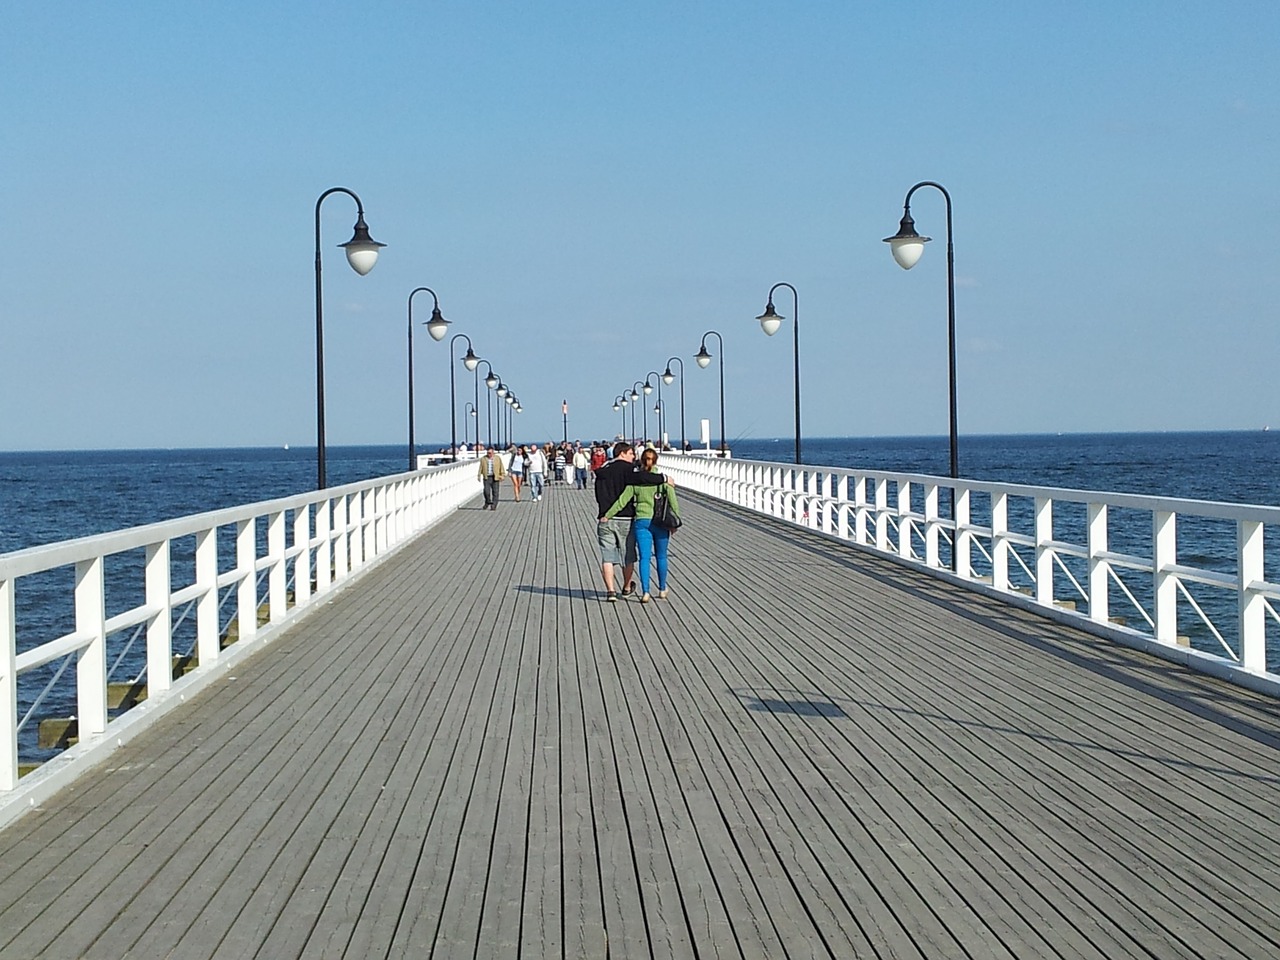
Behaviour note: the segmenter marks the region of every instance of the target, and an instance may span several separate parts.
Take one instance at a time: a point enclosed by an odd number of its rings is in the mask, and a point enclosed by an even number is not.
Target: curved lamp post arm
[[[317,392],[317,466],[318,488],[323,490],[327,486],[326,463],[323,334],[321,235],[321,207],[325,199],[335,193],[342,193],[351,197],[357,205],[357,219],[351,240],[341,245],[346,251],[348,262],[357,273],[363,276],[371,270],[377,258],[379,249],[386,246],[371,239],[364,215],[362,201],[354,192],[344,187],[334,187],[323,192],[317,200],[315,208],[315,276]]]
[[[663,376],[664,381],[670,383],[675,377],[671,374],[671,380],[667,380],[667,376],[670,375],[670,366],[672,362],[678,362],[680,366],[680,407],[681,429],[681,451],[683,452],[687,445],[687,440],[685,426],[686,419],[685,412],[684,381],[684,367],[683,360],[677,356],[671,356],[666,363],[666,369]]]
[[[695,358],[701,367],[705,367],[710,361],[711,356],[706,349],[706,338],[713,335],[716,337],[720,351],[719,364],[721,431],[720,446],[721,458],[726,454],[725,420],[723,340],[721,334],[714,330],[710,330],[703,334],[699,353]]]
[[[491,363],[486,359],[482,359],[477,365],[475,373],[478,381],[478,371],[479,363],[485,364],[487,368],[486,383],[486,433],[488,445],[493,446],[492,411],[492,397],[493,391],[499,381],[494,372]],[[491,385],[489,380],[494,380]]]
[[[657,400],[657,407],[661,409],[662,387],[662,375],[652,370],[646,374],[645,385],[647,394],[652,388],[649,382],[650,376],[656,380]],[[663,441],[662,432],[662,414],[659,412],[656,418],[657,424],[657,435],[656,439],[658,448],[661,449]]]
[[[948,326],[950,477],[958,478],[958,431],[956,374],[955,289],[952,198],[944,186],[934,181],[921,181],[910,188],[904,201],[904,212],[897,235],[883,239],[890,244],[895,260],[905,269],[909,269],[918,261],[929,238],[920,236],[916,231],[910,208],[911,199],[917,190],[927,187],[935,189],[941,193],[945,202],[947,238]],[[951,494],[954,500],[954,487]]]
[[[456,429],[456,402],[454,360],[454,346],[459,339],[466,340],[468,348],[468,356],[474,356],[472,342],[466,334],[460,333],[455,335],[450,339],[449,352],[450,396],[451,444],[450,451],[452,457],[456,460],[457,454]],[[478,359],[475,365],[478,366]]]
[[[438,316],[442,324],[447,324],[440,313],[438,297],[434,291],[427,287],[417,287],[409,294],[407,306],[408,322],[408,396],[409,468],[412,472],[416,466],[414,379],[413,320],[413,297],[420,292],[430,293],[433,299],[433,314],[431,323],[435,323]]]
[[[785,287],[793,294],[793,370],[795,434],[795,463],[800,465],[802,456],[801,445],[801,423],[800,376],[798,322],[798,294],[794,286],[785,282],[778,282],[770,288],[764,313],[755,319],[760,321],[766,335],[772,336],[778,329],[785,316],[776,313],[773,301],[773,294],[780,288]]]

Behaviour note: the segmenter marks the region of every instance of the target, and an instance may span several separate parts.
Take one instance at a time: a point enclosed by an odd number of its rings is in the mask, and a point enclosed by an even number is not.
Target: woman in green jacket
[[[650,557],[656,557],[658,580],[657,598],[667,598],[668,554],[670,531],[652,523],[655,496],[661,492],[667,497],[670,509],[679,514],[674,488],[669,484],[649,486],[629,485],[604,515],[604,519],[611,519],[627,504],[634,501],[636,506],[634,529],[639,558],[639,568],[642,591],[641,603],[650,603]],[[641,470],[652,472],[656,470],[658,455],[655,450],[646,450],[640,457]]]

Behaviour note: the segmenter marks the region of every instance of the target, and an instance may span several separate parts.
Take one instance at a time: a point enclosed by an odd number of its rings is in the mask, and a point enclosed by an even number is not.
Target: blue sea
[[[0,452],[0,552],[299,493],[315,488],[315,448],[247,448],[241,449],[35,452]],[[1280,505],[1280,431],[983,436],[960,438],[960,473],[964,477],[1041,485],[1271,505]],[[947,437],[910,438],[810,438],[803,441],[803,459],[809,464],[946,475],[949,462]],[[330,447],[327,458],[328,480],[334,486],[406,470],[405,446]],[[736,457],[789,462],[794,458],[794,440],[788,439],[740,439],[732,445]]]
[[[251,449],[93,451],[0,453],[0,553],[43,544],[304,492],[315,488],[315,448]],[[1050,435],[961,437],[959,452],[962,477],[1046,486],[1280,506],[1280,432],[1242,432]],[[947,437],[913,438],[813,438],[804,440],[805,463],[944,476],[949,468]],[[22,650],[72,629],[69,570],[26,578],[18,596],[19,645]],[[405,471],[405,446],[330,447],[326,466],[333,486]],[[1150,518],[1113,516],[1112,549],[1149,556]],[[1186,559],[1210,568],[1233,569],[1234,528],[1227,524],[1199,538],[1205,552]],[[733,446],[734,457],[789,463],[794,455],[793,438],[738,440]],[[38,716],[64,716],[74,711],[74,691],[63,683],[40,706]],[[55,667],[50,665],[22,678],[19,685],[20,708],[25,710]],[[1181,612],[1179,626],[1197,648],[1221,654],[1216,638],[1190,617],[1184,627]],[[1055,518],[1064,539],[1083,541],[1083,512],[1065,508]],[[1233,597],[1213,596],[1204,602],[1216,622],[1233,620]],[[53,753],[34,747],[34,723],[19,736],[23,758],[44,760]],[[114,576],[138,585],[140,557],[125,557]],[[142,649],[120,654],[121,672],[135,675],[142,659]],[[1280,545],[1268,543],[1267,569],[1272,580],[1280,563]],[[1179,541],[1198,530],[1196,517],[1179,526]],[[1144,604],[1149,597],[1149,576],[1133,588]],[[1280,671],[1280,646],[1273,645],[1270,669]]]

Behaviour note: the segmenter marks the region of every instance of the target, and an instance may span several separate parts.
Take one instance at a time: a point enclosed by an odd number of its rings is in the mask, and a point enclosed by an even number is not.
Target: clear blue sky
[[[1280,3],[1261,2],[829,2],[249,3],[69,2],[9,5],[0,44],[0,449],[314,444],[313,208],[321,191],[340,184],[361,194],[373,236],[388,245],[372,274],[358,278],[335,245],[349,239],[355,208],[339,195],[323,208],[329,443],[398,443],[406,436],[406,299],[416,285],[435,288],[447,315],[522,398],[519,438],[559,438],[561,399],[569,400],[571,437],[613,434],[612,398],[674,354],[685,358],[688,419],[718,418],[716,371],[691,362],[706,329],[725,336],[728,436],[791,436],[791,320],[770,340],[754,321],[775,281],[798,287],[806,436],[945,434],[947,426],[945,220],[941,195],[921,190],[912,204],[919,231],[936,238],[914,271],[897,268],[880,239],[895,232],[907,188],[923,178],[945,183],[954,199],[961,434],[1279,427]],[[448,351],[419,328],[416,344],[419,440],[448,438]]]

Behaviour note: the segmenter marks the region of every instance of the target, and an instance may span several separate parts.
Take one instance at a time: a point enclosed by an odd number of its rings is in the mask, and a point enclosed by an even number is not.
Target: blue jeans
[[[639,570],[642,593],[650,593],[650,559],[656,557],[659,591],[667,588],[669,531],[664,528],[653,525],[650,518],[635,520],[634,528],[639,557]]]
[[[531,472],[529,475],[529,483],[531,496],[535,497],[541,497],[543,490],[543,474],[540,472]]]

